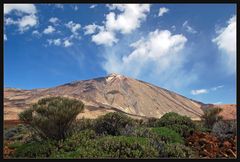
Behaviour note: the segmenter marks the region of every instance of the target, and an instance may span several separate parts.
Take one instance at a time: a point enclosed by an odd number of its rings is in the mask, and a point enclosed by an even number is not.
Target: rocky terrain
[[[4,120],[15,120],[18,118],[18,114],[32,105],[30,104],[36,103],[39,99],[50,96],[60,96],[78,99],[82,101],[85,105],[85,111],[77,117],[95,118],[108,112],[119,111],[136,118],[156,117],[159,118],[164,114],[171,111],[191,117],[194,120],[200,120],[200,116],[204,113],[202,107],[206,106],[206,104],[192,100],[168,90],[164,89],[142,81],[133,79],[128,77],[116,74],[111,74],[105,77],[102,77],[89,80],[85,80],[69,83],[51,88],[39,89],[26,90],[10,88],[4,88]],[[222,107],[232,107],[222,112],[224,115],[230,118],[234,118],[236,115],[236,105],[225,106]],[[232,115],[229,116],[228,110],[232,109]]]

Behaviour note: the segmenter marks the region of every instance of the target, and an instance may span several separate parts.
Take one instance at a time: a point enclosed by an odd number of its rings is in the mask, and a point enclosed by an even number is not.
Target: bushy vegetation
[[[212,132],[216,135],[221,139],[223,140],[225,139],[229,139],[235,136],[237,131],[237,128],[236,121],[219,121],[215,123],[214,124],[212,130]]]
[[[182,116],[174,112],[170,112],[165,114],[157,121],[156,126],[161,127],[166,127],[172,130],[173,130],[178,133],[182,136],[184,137],[188,136],[196,129],[196,125],[195,124],[190,118],[186,116]]]
[[[182,143],[183,145],[184,141],[183,138],[180,136],[181,135],[172,130],[166,127],[160,127],[158,128],[152,128],[151,130],[155,133],[156,133],[158,138],[160,138],[160,140],[166,143]]]
[[[222,120],[222,116],[219,115],[222,110],[221,108],[207,108],[209,109],[204,109],[204,114],[202,115],[202,119],[204,123],[204,126],[207,128],[212,129],[212,128],[214,124],[215,123],[221,120]]]
[[[42,138],[47,138],[56,139],[58,140],[66,138],[70,131],[70,129],[78,114],[83,111],[84,107],[84,104],[78,100],[65,98],[61,97],[48,97],[50,98],[46,98],[39,100],[37,104],[35,104],[30,108],[26,110],[19,114],[19,116],[20,120],[31,126],[32,130],[36,132]]]
[[[109,113],[96,119],[94,128],[97,134],[108,135],[114,135],[112,136],[120,135],[123,130],[127,127],[129,127],[133,125],[133,120],[129,117],[126,115],[122,113],[116,112],[112,112],[114,113]]]
[[[182,144],[177,143],[173,143],[171,144],[164,144],[164,148],[160,150],[160,154],[159,152],[160,157],[169,158],[194,158],[195,154],[192,149]]]
[[[41,100],[29,109],[20,114],[21,120],[25,122],[25,125],[19,125],[16,127],[4,130],[4,142],[8,149],[15,151],[8,155],[12,158],[100,158],[198,158],[196,153],[187,144],[187,138],[192,131],[201,132],[210,130],[220,138],[227,138],[236,134],[236,122],[227,122],[219,121],[215,123],[212,129],[206,128],[204,123],[200,122],[197,124],[187,117],[172,112],[164,114],[160,119],[152,118],[148,120],[141,120],[133,119],[122,113],[117,112],[111,113],[101,116],[96,119],[80,119],[76,120],[76,116],[83,110],[83,104],[79,101],[56,97]],[[30,135],[29,131],[34,130],[34,134]],[[63,121],[68,123],[63,127]],[[21,138],[17,138],[20,134]],[[72,113],[67,111],[73,111]]]

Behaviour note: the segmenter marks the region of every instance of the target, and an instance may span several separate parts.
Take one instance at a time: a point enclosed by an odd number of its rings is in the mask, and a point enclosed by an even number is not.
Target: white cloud
[[[98,29],[102,31],[103,31],[103,26],[100,26],[93,23],[94,24],[86,25],[83,29],[85,30],[84,34],[87,35],[89,35],[95,33],[97,30]]]
[[[164,7],[160,7],[162,8],[159,8],[159,12],[158,16],[164,16],[162,15],[166,13],[169,12],[169,9]]]
[[[104,29],[101,29],[97,34],[92,36],[92,41],[99,45],[100,44],[104,45],[111,46],[119,40],[114,36],[116,36],[116,32],[119,32],[123,34],[129,34],[136,29],[140,27],[142,21],[146,19],[147,14],[150,10],[150,5],[148,4],[112,4],[107,6],[111,12],[106,15],[106,19],[104,22]],[[111,10],[117,10],[121,13],[117,14]]]
[[[117,43],[118,41],[118,39],[116,39],[114,33],[112,32],[106,31],[102,31],[97,34],[92,36],[92,41],[99,45],[113,46],[112,45],[114,44],[112,43]]]
[[[23,32],[36,25],[37,25],[38,21],[38,19],[36,15],[37,11],[35,5],[31,4],[4,4],[4,21],[5,25],[18,25],[19,31],[22,32]],[[9,14],[14,11],[17,11],[17,13],[15,13],[19,18],[19,16],[21,17],[16,20],[12,20],[14,19],[5,16],[10,16]],[[22,14],[18,14],[20,13],[24,13],[24,15]]]
[[[92,8],[91,9],[96,7],[98,5],[94,4],[96,5],[92,5],[88,8]]]
[[[174,25],[170,27],[172,28],[171,29],[174,31],[176,30],[176,26]]]
[[[68,47],[73,45],[72,41],[71,43],[68,39],[63,42],[64,47]]]
[[[193,90],[192,89],[191,94],[196,95],[207,93],[209,93],[211,91],[215,91],[219,89],[225,87],[222,85],[214,87],[207,89],[203,89]]]
[[[37,11],[35,5],[31,4],[4,4],[4,15],[7,14],[8,14],[15,10],[16,11],[18,11],[29,14],[36,14]]]
[[[142,21],[146,19],[146,15],[150,10],[150,5],[148,4],[113,4],[107,6],[111,9],[109,10],[118,10],[122,13],[118,14],[113,13],[115,12],[110,12],[110,13],[106,15],[106,29],[112,31],[119,31],[124,34],[130,33],[137,28],[139,28]]]
[[[7,25],[14,25],[18,24],[18,21],[12,20],[14,19],[7,17],[9,18],[4,17],[4,24]]]
[[[22,17],[18,22],[19,30],[22,32],[28,30],[29,28],[34,26],[37,25],[37,17],[34,15],[29,15]]]
[[[151,82],[159,83],[165,86],[170,85],[178,86],[183,84],[188,83],[195,79],[195,76],[186,74],[186,73],[182,68],[182,66],[186,56],[182,52],[188,39],[185,36],[180,34],[174,35],[168,30],[161,30],[156,30],[150,33],[144,38],[139,39],[141,40],[134,42],[129,46],[132,47],[132,51],[128,53],[121,54],[123,48],[119,42],[113,49],[106,49],[105,53],[105,57],[106,61],[103,65],[103,68],[109,73],[113,72],[118,73],[140,79],[145,80],[151,80]],[[182,79],[186,83],[180,83]],[[114,50],[118,47],[118,51]],[[175,79],[170,79],[174,76]],[[155,77],[160,76],[162,77]]]
[[[57,25],[57,24],[60,20],[56,17],[52,17],[49,19],[49,23],[50,22],[55,25]]]
[[[43,33],[45,34],[49,34],[53,33],[56,29],[50,25],[49,27],[48,25],[48,27],[44,29]]]
[[[189,25],[188,21],[185,21],[182,26],[184,30],[185,30],[190,33],[194,34],[198,33],[197,32],[194,28]]]
[[[34,35],[38,37],[39,38],[40,38],[42,34],[37,30],[34,30],[32,33],[32,35]]]
[[[227,26],[222,28],[218,31],[216,32],[218,33],[217,37],[212,40],[213,42],[217,44],[219,50],[224,54],[222,57],[223,64],[231,75],[236,73],[236,15],[234,15],[228,20],[227,25]]]
[[[59,38],[57,39],[48,39],[47,41],[49,44],[50,45],[60,46],[61,44],[61,39]]]
[[[74,35],[78,35],[78,31],[81,27],[81,25],[77,23],[72,22],[74,21],[70,21],[66,24],[65,24],[67,28],[69,28]]]
[[[208,90],[206,89],[199,89],[197,90],[193,90],[192,89],[191,94],[195,95],[204,94],[208,93]]]
[[[211,90],[214,91],[218,90],[219,89],[225,87],[222,85],[214,87],[212,87]]]
[[[8,35],[4,34],[4,41],[7,41],[7,36]]]

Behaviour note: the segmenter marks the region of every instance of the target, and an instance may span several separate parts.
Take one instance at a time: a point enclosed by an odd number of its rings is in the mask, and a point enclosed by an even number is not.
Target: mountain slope
[[[187,115],[193,119],[198,120],[203,113],[201,108],[202,104],[201,103],[187,98],[178,94],[142,81],[137,80],[117,74],[110,74],[109,76],[88,80],[79,81],[66,84],[51,88],[42,89],[24,90],[4,88],[4,120],[13,119],[17,119],[17,114],[36,102],[41,98],[49,96],[61,96],[79,99],[85,103],[86,109],[84,113],[79,115],[91,118],[94,118],[105,113],[115,111],[120,111],[134,117],[159,117],[168,112],[173,111],[183,115]]]

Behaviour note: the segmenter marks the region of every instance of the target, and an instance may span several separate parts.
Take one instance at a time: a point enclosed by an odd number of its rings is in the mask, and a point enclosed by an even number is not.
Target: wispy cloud
[[[193,95],[205,94],[209,92],[207,89],[198,89],[196,90],[192,90],[191,93]]]
[[[224,55],[221,55],[223,66],[224,67],[226,67],[227,72],[230,74],[235,74],[236,72],[236,32],[236,15],[233,15],[227,22],[227,26],[220,29],[221,30],[215,31],[218,33],[217,37],[211,40],[216,44],[218,48],[222,53]]]
[[[56,30],[53,26],[49,25],[48,27],[44,29],[43,33],[46,34],[50,34],[56,31]]]
[[[214,87],[207,89],[202,89],[192,90],[191,93],[193,95],[205,94],[210,92],[211,91],[215,91],[219,89],[225,87],[222,85]]]
[[[164,7],[160,7],[162,8],[159,8],[159,12],[158,16],[162,16],[166,13],[169,12],[169,9]]]
[[[194,28],[189,25],[188,21],[185,21],[182,26],[184,30],[185,30],[190,33],[194,34],[198,33],[197,32]]]

